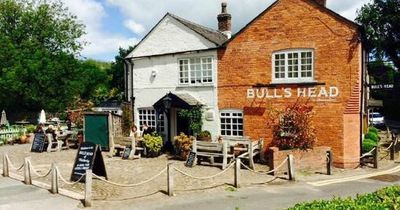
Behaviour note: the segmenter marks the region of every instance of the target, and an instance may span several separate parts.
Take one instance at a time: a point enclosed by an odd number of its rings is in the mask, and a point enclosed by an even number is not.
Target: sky
[[[104,61],[113,61],[118,52],[119,47],[126,48],[134,45],[139,42],[166,13],[169,12],[202,25],[217,29],[217,15],[221,12],[220,3],[224,0],[67,0],[62,0],[68,8],[70,12],[78,17],[78,21],[86,25],[86,35],[82,36],[82,41],[88,42],[81,53],[82,58],[89,58]],[[250,21],[274,2],[274,0],[225,0],[228,4],[228,12],[232,14],[233,33],[237,32]],[[332,10],[345,17],[353,21],[356,16],[356,12],[363,5],[371,1],[369,0],[327,0],[327,7]]]

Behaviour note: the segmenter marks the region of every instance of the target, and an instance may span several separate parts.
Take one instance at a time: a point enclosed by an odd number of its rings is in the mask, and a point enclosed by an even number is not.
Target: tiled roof
[[[168,13],[168,15],[175,19],[184,25],[202,36],[208,40],[214,43],[219,46],[221,45],[228,40],[227,36],[226,36],[222,33],[219,31],[203,26],[187,20],[185,19],[172,14]]]

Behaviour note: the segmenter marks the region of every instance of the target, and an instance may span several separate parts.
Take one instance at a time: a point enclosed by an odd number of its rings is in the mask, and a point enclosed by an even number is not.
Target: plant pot
[[[147,154],[146,157],[150,158],[154,158],[160,156],[160,152],[151,151],[147,150]]]
[[[24,135],[20,137],[20,143],[22,144],[26,144],[28,141],[28,137],[25,135]]]
[[[202,141],[211,142],[211,137],[206,136],[204,137],[197,137],[197,139],[198,141]]]
[[[189,155],[190,151],[181,151],[180,154],[180,159],[184,161],[186,161]]]

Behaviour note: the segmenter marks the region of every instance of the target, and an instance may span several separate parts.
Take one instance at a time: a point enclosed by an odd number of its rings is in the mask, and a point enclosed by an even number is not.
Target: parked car
[[[385,126],[384,115],[383,117],[380,113],[376,112],[372,112],[374,113],[370,113],[369,119],[370,117],[370,122],[373,126],[377,127],[381,127]]]

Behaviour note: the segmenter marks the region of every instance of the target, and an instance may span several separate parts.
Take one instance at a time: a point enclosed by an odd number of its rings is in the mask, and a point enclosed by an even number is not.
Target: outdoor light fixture
[[[164,109],[166,110],[166,111],[170,109],[172,104],[172,99],[167,95],[163,100]]]

